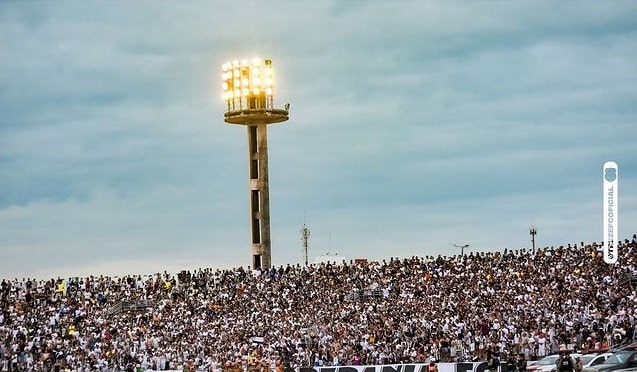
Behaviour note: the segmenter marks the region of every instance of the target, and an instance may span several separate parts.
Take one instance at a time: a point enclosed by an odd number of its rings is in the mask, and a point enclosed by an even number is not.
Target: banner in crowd
[[[283,370],[286,372],[428,372],[428,364],[393,364],[389,365],[376,365],[354,366],[339,366],[321,367],[287,368]],[[476,362],[474,363],[437,363],[438,367],[438,372],[485,372],[490,371],[486,362]],[[182,372],[182,370],[172,370],[167,372]],[[502,367],[504,363],[501,363],[500,371],[505,371]],[[498,372],[498,370],[491,370],[491,372]]]
[[[427,372],[429,364],[393,364],[391,365],[377,365],[355,366],[339,366],[303,368],[286,368],[284,372]],[[437,363],[438,367],[438,372],[484,372],[489,370],[487,362],[477,362],[475,363]]]

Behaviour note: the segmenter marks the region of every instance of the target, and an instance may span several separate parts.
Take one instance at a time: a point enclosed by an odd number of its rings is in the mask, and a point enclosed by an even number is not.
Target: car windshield
[[[630,354],[624,353],[616,353],[618,354],[614,354],[607,359],[604,363],[605,364],[623,364],[627,359],[629,355]]]
[[[540,360],[535,364],[540,365],[548,365],[555,364],[558,358],[558,356],[549,356]]]
[[[592,361],[595,357],[596,356],[584,356],[580,357],[581,361],[583,362],[581,363],[585,365]]]

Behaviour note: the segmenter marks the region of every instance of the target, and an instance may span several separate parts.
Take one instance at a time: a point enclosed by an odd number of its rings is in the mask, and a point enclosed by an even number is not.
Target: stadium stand
[[[556,248],[473,253],[462,256],[417,257],[339,264],[288,265],[261,272],[238,268],[230,270],[201,269],[174,275],[165,272],[148,276],[134,275],[123,277],[94,276],[64,280],[2,279],[0,291],[0,370],[23,371],[115,371],[179,369],[217,371],[271,371],[290,367],[362,364],[418,363],[485,360],[490,351],[505,359],[509,355],[524,355],[530,361],[560,350],[598,351],[629,344],[637,339],[635,328],[637,324],[635,282],[626,276],[637,269],[637,241],[620,243],[621,257],[617,265],[604,264],[598,244],[577,244]]]

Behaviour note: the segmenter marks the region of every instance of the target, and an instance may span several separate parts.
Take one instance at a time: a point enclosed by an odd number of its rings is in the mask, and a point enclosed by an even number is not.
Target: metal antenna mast
[[[537,234],[537,229],[533,226],[532,226],[529,231],[531,236],[532,247],[532,251],[534,255],[535,253],[535,237]]]
[[[305,264],[307,267],[308,263],[308,243],[310,235],[310,231],[306,224],[305,215],[304,217],[304,221],[303,228],[300,229],[301,237],[302,244],[304,252]]]

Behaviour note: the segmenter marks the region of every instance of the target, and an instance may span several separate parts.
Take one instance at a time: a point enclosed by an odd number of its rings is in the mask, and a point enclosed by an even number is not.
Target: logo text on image
[[[616,163],[612,161],[604,162],[603,171],[603,235],[604,239],[603,254],[604,261],[609,264],[615,264],[618,260],[618,171],[618,167]]]

